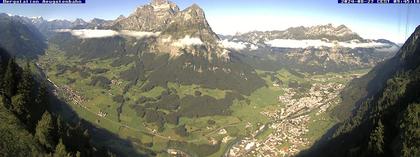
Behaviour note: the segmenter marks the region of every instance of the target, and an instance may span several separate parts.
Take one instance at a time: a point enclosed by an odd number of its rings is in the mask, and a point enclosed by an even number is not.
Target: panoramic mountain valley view
[[[130,0],[118,2],[94,0],[80,1],[80,4],[2,4],[7,0],[0,2],[0,156],[8,157],[33,156],[75,157],[108,156],[135,157],[139,156],[224,157],[348,157],[380,157],[385,156],[420,157],[420,27],[420,4],[338,4],[343,1],[323,0],[319,2],[253,1],[208,1]]]

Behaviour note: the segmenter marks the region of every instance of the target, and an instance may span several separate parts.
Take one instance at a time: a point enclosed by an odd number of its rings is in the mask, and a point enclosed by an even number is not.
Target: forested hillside
[[[88,131],[79,124],[72,124],[65,121],[60,116],[50,112],[48,108],[50,107],[50,96],[46,84],[35,79],[31,69],[31,65],[28,61],[22,69],[16,62],[4,49],[0,48],[0,119],[3,123],[0,126],[0,156],[55,156],[59,157],[68,156],[106,156],[111,155],[105,151],[94,148],[90,143],[90,136]]]
[[[400,156],[409,157],[420,156],[420,120],[420,94],[417,89],[420,89],[420,28],[419,26],[407,41],[395,57],[373,69],[370,73],[359,80],[355,80],[350,86],[347,91],[353,98],[353,106],[336,108],[336,113],[343,112],[352,108],[355,108],[352,116],[339,125],[327,142],[316,145],[311,149],[301,154],[303,156],[364,156],[368,157],[375,156]],[[361,82],[356,87],[355,82]],[[359,101],[360,103],[354,103]]]
[[[44,37],[35,26],[29,23],[25,22],[19,17],[13,16],[9,16],[3,13],[0,13],[0,30],[2,30],[0,37],[0,46],[6,50],[11,54],[20,57],[29,58],[33,58],[39,55],[44,53],[44,51],[47,46],[46,40]]]

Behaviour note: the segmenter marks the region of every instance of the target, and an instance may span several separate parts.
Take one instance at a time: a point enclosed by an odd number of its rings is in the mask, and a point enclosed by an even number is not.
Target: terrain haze
[[[287,157],[416,157],[420,156],[420,81],[420,5],[409,5],[339,4],[335,1],[281,1],[271,0],[261,1],[147,0],[108,1],[88,0],[86,4],[64,5],[0,5],[0,156],[101,157],[223,157]]]
[[[415,29],[416,24],[420,23],[420,6],[415,4],[394,4],[390,5],[378,4],[338,4],[336,0],[302,1],[268,0],[261,1],[251,0],[232,0],[228,1],[220,0],[174,0],[173,2],[177,3],[181,9],[183,9],[195,3],[201,6],[205,11],[210,24],[216,33],[221,34],[234,34],[238,32],[243,33],[256,30],[262,31],[275,30],[283,30],[290,27],[303,26],[311,26],[330,23],[337,25],[344,24],[365,38],[374,39],[387,39],[397,43],[403,43]],[[138,6],[148,3],[148,0],[123,0],[119,1],[107,0],[88,0],[86,4],[68,5],[32,5],[28,4],[18,5],[0,5],[1,12],[30,17],[42,16],[46,19],[61,19],[74,20],[78,17],[88,21],[94,18],[100,18],[110,20],[114,20],[120,15],[129,16],[135,9]]]

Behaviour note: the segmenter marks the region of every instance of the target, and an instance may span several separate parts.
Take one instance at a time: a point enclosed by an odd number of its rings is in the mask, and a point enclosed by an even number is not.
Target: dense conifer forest
[[[73,156],[111,156],[112,153],[96,148],[91,145],[89,131],[83,127],[81,123],[75,124],[66,122],[60,115],[49,112],[50,102],[50,94],[46,84],[36,79],[33,74],[31,68],[31,63],[27,60],[23,68],[18,65],[15,58],[10,56],[4,49],[0,49],[0,118],[2,122],[0,126],[0,156],[52,156],[56,157]]]

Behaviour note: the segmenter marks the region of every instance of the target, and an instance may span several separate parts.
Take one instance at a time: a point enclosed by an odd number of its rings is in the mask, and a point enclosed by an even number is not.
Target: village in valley
[[[340,102],[339,94],[346,85],[336,82],[329,82],[328,79],[322,79],[312,85],[309,90],[303,93],[297,89],[287,87],[283,88],[285,94],[278,96],[279,105],[278,109],[265,111],[260,113],[268,117],[272,121],[269,123],[261,126],[254,134],[239,141],[231,148],[226,156],[262,156],[290,156],[295,155],[302,150],[311,146],[315,142],[308,139],[306,135],[310,130],[309,126],[311,122],[315,122],[314,117],[321,117],[320,119],[325,119],[323,116],[330,107]],[[269,134],[262,139],[258,136],[270,130]],[[280,88],[282,87],[274,83],[273,86],[277,86]]]
[[[283,69],[275,72],[258,71],[258,75],[265,80],[267,86],[261,88],[248,97],[250,102],[243,101],[235,104],[232,109],[236,113],[229,116],[230,120],[222,121],[214,116],[200,118],[199,121],[217,120],[216,125],[203,125],[194,123],[194,119],[183,119],[188,133],[201,137],[194,139],[178,136],[168,131],[158,132],[152,123],[141,121],[134,126],[127,122],[121,123],[117,121],[114,111],[109,109],[109,105],[102,105],[106,102],[99,102],[82,91],[86,87],[92,91],[96,90],[96,86],[85,86],[80,89],[77,83],[69,85],[62,84],[69,79],[61,79],[50,72],[48,80],[54,88],[54,94],[63,96],[68,101],[72,103],[77,111],[91,115],[91,121],[98,125],[118,126],[120,131],[127,131],[135,132],[143,137],[146,135],[152,137],[153,146],[159,142],[171,141],[184,142],[189,144],[196,143],[205,143],[207,147],[215,147],[220,146],[220,150],[215,154],[228,157],[247,156],[292,156],[312,146],[336,122],[329,114],[333,107],[341,102],[340,93],[351,79],[357,78],[368,72],[364,70],[357,70],[353,72],[317,74],[302,73],[290,70]],[[162,149],[171,156],[191,156],[190,151],[179,147],[168,147]],[[100,94],[104,97],[114,96],[116,91],[105,90]],[[119,80],[113,78],[110,82],[112,86],[118,87],[123,83]],[[255,119],[246,119],[249,113],[255,114]],[[37,66],[42,69],[47,69],[43,63]],[[160,141],[153,140],[158,137]],[[194,132],[193,128],[199,131]],[[220,94],[220,90],[215,92]],[[126,113],[130,108],[126,108]]]

